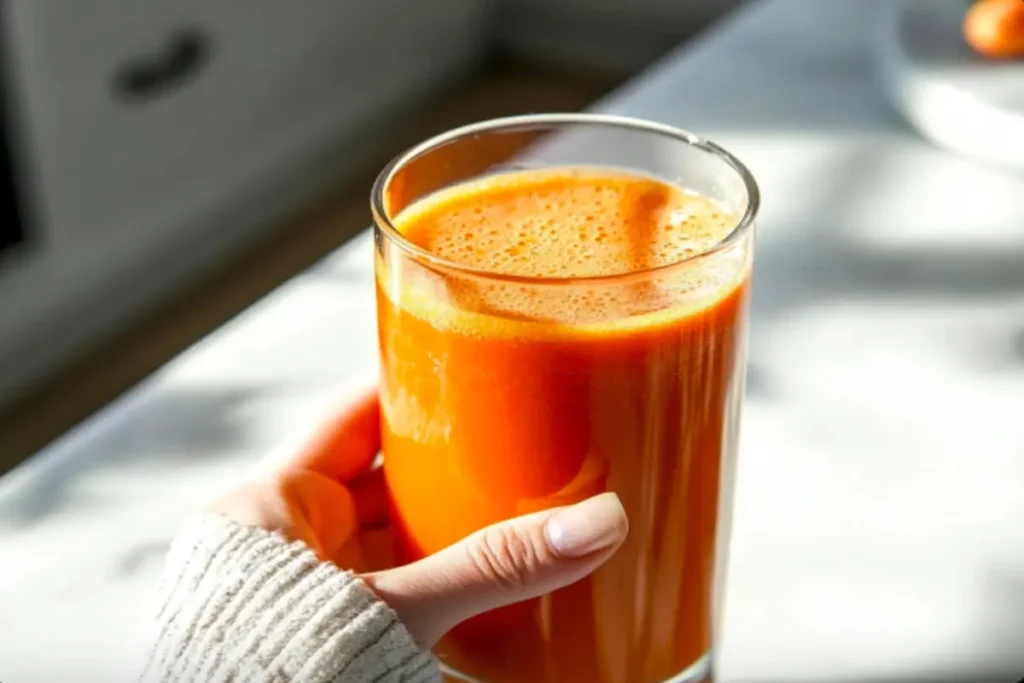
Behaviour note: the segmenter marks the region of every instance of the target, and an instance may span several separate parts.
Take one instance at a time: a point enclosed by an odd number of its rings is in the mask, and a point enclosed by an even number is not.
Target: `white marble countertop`
[[[746,160],[761,182],[764,200],[752,315],[751,366],[742,442],[725,634],[719,667],[724,681],[929,679],[1024,674],[1024,315],[1024,180],[939,151],[918,137],[885,103],[875,81],[870,34],[876,1],[773,0],[750,6],[598,105],[599,110],[654,119],[708,135]],[[375,340],[370,239],[364,235],[271,295],[0,482],[0,681],[106,681],[135,663],[128,654],[158,576],[163,551],[181,516],[262,453],[310,423],[348,381],[375,372]]]

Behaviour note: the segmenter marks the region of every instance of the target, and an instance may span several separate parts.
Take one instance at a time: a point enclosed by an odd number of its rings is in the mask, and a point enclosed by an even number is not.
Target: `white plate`
[[[883,83],[894,105],[920,133],[947,149],[1024,173],[1024,61],[990,61],[974,53],[963,39],[961,24],[969,3],[965,0],[900,0],[884,4],[878,35],[878,55]]]

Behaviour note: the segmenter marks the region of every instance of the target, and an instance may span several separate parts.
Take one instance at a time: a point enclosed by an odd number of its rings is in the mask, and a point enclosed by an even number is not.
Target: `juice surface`
[[[449,634],[439,652],[454,668],[485,681],[579,681],[644,683],[666,680],[686,668],[712,648],[716,552],[720,553],[721,502],[731,491],[750,263],[748,247],[681,262],[709,250],[733,230],[737,220],[708,199],[653,179],[598,168],[515,172],[484,178],[436,193],[403,210],[392,222],[409,241],[453,263],[515,279],[487,279],[397,262],[377,265],[385,468],[399,540],[399,560],[410,561],[436,551],[489,524],[531,511],[576,502],[603,490],[616,490],[630,518],[630,535],[621,550],[593,576],[556,593],[470,620]],[[546,284],[530,278],[577,278],[577,283]]]

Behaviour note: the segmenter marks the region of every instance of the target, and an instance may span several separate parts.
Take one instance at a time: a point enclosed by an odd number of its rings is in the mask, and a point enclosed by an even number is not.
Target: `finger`
[[[329,417],[316,425],[311,431],[300,435],[293,441],[281,446],[262,463],[262,469],[279,472],[291,469],[304,469],[316,472],[333,480],[344,483],[365,472],[371,467],[380,449],[380,423],[378,391],[375,386],[359,391],[342,402],[340,406],[332,411]]]
[[[303,541],[323,559],[336,560],[338,553],[349,540],[357,536],[358,522],[354,499],[345,487],[319,474],[306,470],[291,470],[272,480],[256,480],[248,482],[216,500],[210,506],[210,511],[223,515],[245,526],[257,527],[281,533],[288,541]]]
[[[358,530],[358,522],[354,499],[345,487],[318,473],[307,470],[292,470],[278,482],[279,498],[288,508],[288,518],[302,534],[301,538],[325,559],[337,560],[338,553],[349,540],[354,538]]]
[[[414,638],[423,646],[430,647],[446,632],[465,619],[499,607],[542,595],[580,580],[605,562],[623,542],[628,530],[628,522],[620,501],[614,493],[603,493],[572,506],[531,514],[489,527],[438,553],[413,564],[364,576],[368,585],[395,610]]]

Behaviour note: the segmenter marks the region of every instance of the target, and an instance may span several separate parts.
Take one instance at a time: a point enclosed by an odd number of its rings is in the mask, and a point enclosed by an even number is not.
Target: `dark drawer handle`
[[[132,102],[148,100],[173,89],[198,74],[209,59],[210,42],[205,33],[195,28],[184,28],[175,33],[164,48],[158,53],[140,56],[130,60],[116,71],[113,82],[115,95],[121,99]]]

